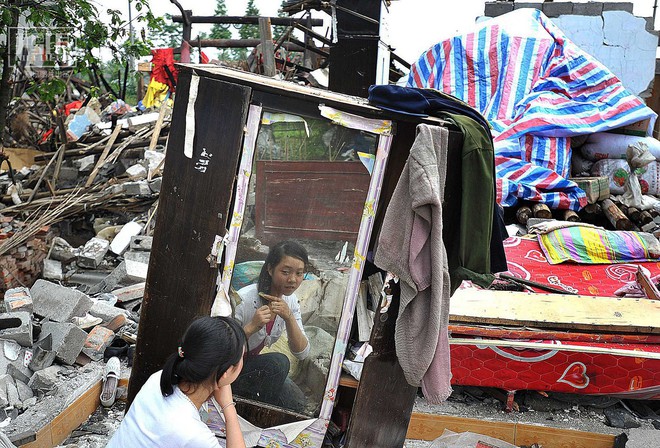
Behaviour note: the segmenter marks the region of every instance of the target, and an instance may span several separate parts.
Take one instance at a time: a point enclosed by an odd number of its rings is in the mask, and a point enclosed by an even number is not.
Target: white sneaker
[[[92,316],[92,315],[88,313],[83,317],[72,317],[71,322],[83,330],[91,328],[102,323],[102,319],[97,317]]]

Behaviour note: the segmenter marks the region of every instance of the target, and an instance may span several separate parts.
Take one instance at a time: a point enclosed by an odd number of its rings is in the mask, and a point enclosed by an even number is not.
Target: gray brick
[[[514,2],[503,2],[499,1],[497,2],[489,2],[485,3],[484,15],[488,17],[497,17],[507,13],[513,11],[514,7]]]
[[[34,391],[48,392],[55,389],[58,379],[57,373],[61,370],[59,366],[52,366],[45,369],[35,372],[30,379],[28,386]]]
[[[19,400],[23,403],[34,396],[34,394],[31,388],[24,382],[19,380],[15,380],[15,384],[18,392],[19,398]]]
[[[150,252],[152,247],[153,237],[141,235],[131,237],[130,248],[131,251],[145,251]]]
[[[34,304],[34,313],[40,316],[45,317],[57,322],[70,322],[73,317],[83,317],[91,308],[93,302],[87,295],[74,289],[62,286],[40,279],[32,287],[30,291]]]
[[[542,8],[543,3],[541,2],[537,2],[533,3],[529,2],[521,3],[515,2],[514,5],[514,10],[528,8],[537,9],[541,10]]]
[[[47,322],[42,325],[41,336],[42,338],[50,334],[52,337],[53,350],[56,354],[56,359],[65,364],[71,365],[75,362],[76,358],[80,353],[87,337],[87,333],[72,323]]]
[[[50,367],[53,363],[56,357],[56,353],[53,350],[53,336],[50,334],[45,336],[34,344],[32,350],[33,354],[28,366],[31,371],[34,372]]]
[[[569,2],[560,2],[556,3],[552,2],[550,3],[542,3],[542,10],[545,15],[549,17],[558,17],[562,15],[569,15],[573,14],[573,3]]]
[[[24,287],[18,287],[6,291],[4,298],[6,311],[9,313],[21,311],[32,313],[33,311],[33,301],[28,288]]]
[[[152,191],[149,187],[148,183],[145,181],[140,181],[136,182],[125,182],[122,186],[124,194],[131,196],[151,196]]]
[[[92,316],[100,318],[106,323],[113,319],[119,315],[126,315],[125,311],[119,308],[107,304],[99,301],[95,303],[92,307],[89,312]]]
[[[93,269],[97,268],[102,261],[110,246],[110,241],[100,238],[94,237],[87,242],[79,255],[77,262],[78,266],[85,268],[89,268]]]
[[[162,185],[162,177],[159,177],[154,179],[148,183],[149,185],[150,190],[154,193],[159,193],[161,189]]]
[[[573,15],[594,16],[598,16],[602,15],[603,9],[603,2],[589,2],[587,3],[573,3]]]
[[[603,4],[603,11],[623,11],[628,12],[632,14],[633,12],[633,3],[629,2],[607,2]]]
[[[32,335],[33,331],[31,313],[23,311],[18,312],[0,314],[0,339],[12,340],[24,347],[32,347]]]
[[[15,380],[22,381],[27,384],[33,372],[29,370],[29,368],[23,365],[24,351],[22,351],[20,358],[8,365],[7,370],[7,374],[11,375]]]

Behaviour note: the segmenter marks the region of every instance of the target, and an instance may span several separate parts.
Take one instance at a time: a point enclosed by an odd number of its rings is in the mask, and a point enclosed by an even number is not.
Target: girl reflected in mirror
[[[235,318],[240,321],[247,336],[249,349],[244,362],[243,370],[233,386],[236,394],[243,397],[287,408],[299,412],[303,410],[306,400],[304,395],[295,383],[288,378],[290,363],[286,355],[273,352],[261,353],[264,347],[269,347],[277,341],[285,330],[291,354],[301,360],[306,358],[310,351],[310,344],[303,327],[299,303],[295,292],[301,284],[305,275],[309,261],[306,249],[295,241],[287,240],[279,243],[271,248],[259,275],[258,283],[246,286],[238,291],[241,301],[235,310]]]

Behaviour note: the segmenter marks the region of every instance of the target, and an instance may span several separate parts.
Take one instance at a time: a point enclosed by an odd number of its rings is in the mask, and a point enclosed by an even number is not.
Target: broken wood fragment
[[[552,214],[548,206],[542,203],[537,203],[532,206],[532,208],[533,216],[537,218],[550,219],[552,218]]]
[[[603,211],[611,224],[613,225],[616,230],[633,230],[634,226],[632,222],[623,212],[611,199],[606,199],[601,202]]]

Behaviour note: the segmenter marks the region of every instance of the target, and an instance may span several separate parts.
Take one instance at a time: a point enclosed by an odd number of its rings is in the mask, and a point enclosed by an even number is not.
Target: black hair
[[[170,396],[173,392],[173,386],[182,381],[197,385],[213,379],[217,382],[230,367],[239,364],[247,344],[247,338],[241,325],[236,319],[229,317],[210,317],[206,316],[194,320],[184,334],[180,347],[180,352],[173,353],[167,360],[163,368],[160,384],[161,391],[164,396]]]
[[[294,240],[286,240],[278,243],[270,249],[260,273],[258,281],[258,291],[269,295],[272,281],[271,276],[268,271],[269,267],[274,268],[286,255],[303,261],[306,269],[309,262],[308,261],[308,254],[305,248]]]

